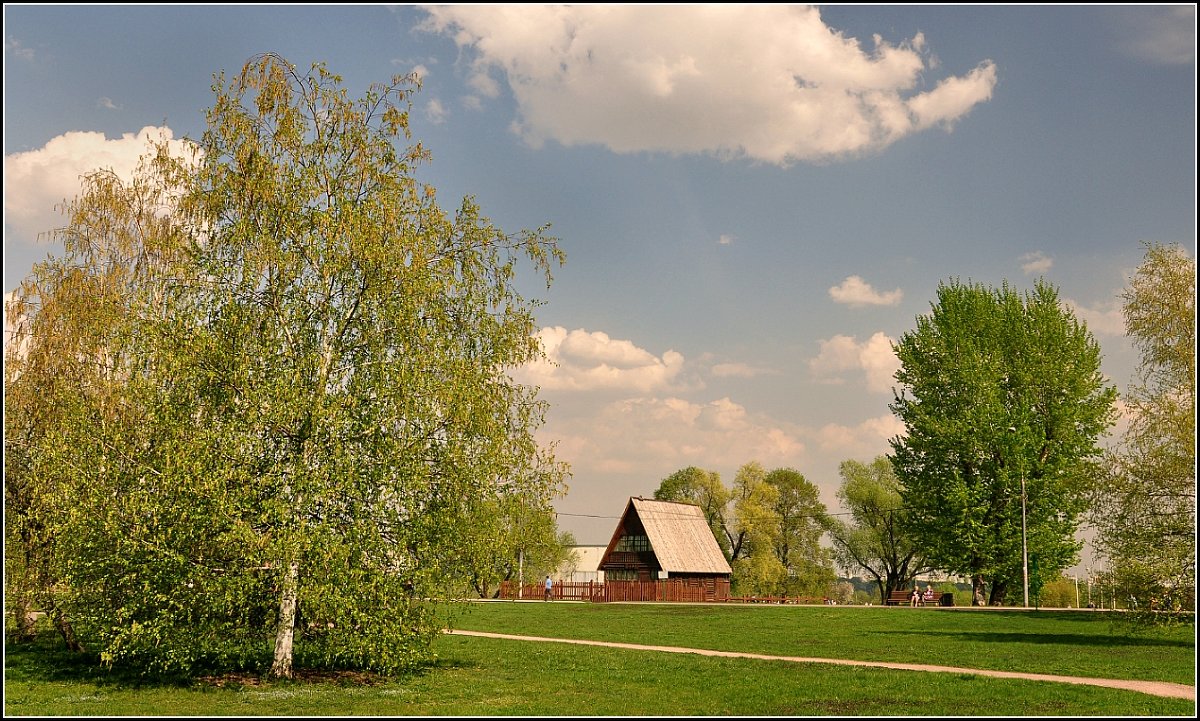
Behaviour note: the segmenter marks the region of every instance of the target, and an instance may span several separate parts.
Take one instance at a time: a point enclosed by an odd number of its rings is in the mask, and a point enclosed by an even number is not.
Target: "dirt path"
[[[446,633],[453,635],[585,645],[676,653],[687,653],[711,656],[810,663],[859,666],[904,670],[966,674],[994,677],[1089,685],[1121,689],[1166,697],[1196,700],[1196,690],[1194,686],[1166,682],[1060,676],[1056,675],[973,669],[920,664],[767,655],[753,653],[718,651],[677,647],[527,636],[459,630],[451,630]]]

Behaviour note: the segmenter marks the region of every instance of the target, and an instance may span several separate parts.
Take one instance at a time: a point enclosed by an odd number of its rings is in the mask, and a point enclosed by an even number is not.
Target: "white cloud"
[[[173,154],[185,155],[186,141],[174,140],[170,127],[148,127],[136,133],[125,133],[119,138],[110,140],[101,132],[69,132],[52,139],[39,149],[4,156],[4,184],[5,238],[27,243],[34,241],[41,234],[62,226],[65,219],[54,207],[77,196],[82,188],[81,177],[102,168],[110,169],[123,179],[131,178],[140,158],[149,151],[151,141],[168,140]]]
[[[798,161],[825,161],[882,149],[898,139],[933,126],[949,127],[991,96],[996,80],[996,66],[986,61],[963,76],[943,78],[931,91],[917,90],[933,67],[922,34],[894,46],[876,35],[868,47],[823,23],[818,8],[786,5],[550,5],[430,6],[422,30],[450,35],[472,61],[471,87],[481,96],[496,97],[500,89],[497,76],[507,81],[519,108],[513,127],[532,147],[551,139],[564,145],[600,144],[616,152],[699,153],[785,165]]]
[[[117,110],[121,109],[121,106],[116,104],[113,100],[107,97],[100,97],[97,101],[97,107],[110,110]]]
[[[1114,25],[1120,35],[1117,45],[1120,50],[1133,58],[1160,65],[1191,65],[1195,63],[1196,32],[1196,9],[1193,4],[1168,7],[1152,7],[1122,8],[1114,12]]]
[[[996,82],[996,65],[986,61],[962,77],[953,77],[942,80],[934,90],[914,96],[906,101],[907,108],[916,119],[913,129],[920,130],[939,125],[949,128],[958,120],[967,115],[975,105],[989,100]]]
[[[856,426],[845,426],[837,424],[827,424],[817,431],[817,443],[822,451],[833,456],[848,457],[869,460],[891,451],[889,440],[894,437],[905,435],[905,427],[902,421],[892,414],[888,414],[866,420]]]
[[[719,378],[751,378],[766,375],[776,375],[779,373],[773,369],[759,368],[745,363],[737,362],[723,363],[714,364],[710,370],[713,376]]]
[[[1052,258],[1046,256],[1040,250],[1022,255],[1019,259],[1022,270],[1026,275],[1042,275],[1049,271],[1053,266],[1054,262]]]
[[[735,237],[731,235],[727,234],[721,234],[718,239],[718,243],[721,245],[732,245],[735,241]]]
[[[861,344],[852,336],[837,335],[830,339],[821,341],[819,355],[809,361],[810,372],[819,381],[837,384],[845,383],[847,374],[861,372],[867,389],[872,392],[888,392],[894,387],[894,375],[901,365],[892,348],[893,340],[882,332],[878,332]]]
[[[425,115],[428,120],[435,125],[443,123],[448,116],[448,112],[440,101],[436,99],[432,99],[425,105]]]
[[[35,55],[33,49],[23,46],[21,42],[14,38],[10,37],[6,37],[4,47],[6,54],[10,53],[16,57],[23,60],[30,61],[34,60]]]
[[[1089,306],[1084,305],[1070,298],[1064,298],[1063,302],[1072,309],[1077,318],[1085,323],[1089,331],[1095,335],[1121,337],[1126,335],[1125,320],[1120,300],[1116,299],[1106,302],[1099,302]]]
[[[558,441],[556,455],[571,464],[577,475],[596,471],[646,474],[651,489],[669,472],[691,465],[714,469],[736,468],[750,460],[758,460],[768,466],[799,465],[806,452],[801,429],[749,411],[727,397],[698,403],[674,397],[660,398],[646,397],[608,403],[595,412],[555,422],[547,429]]]
[[[620,390],[646,392],[676,387],[684,363],[684,356],[670,349],[659,357],[627,340],[612,339],[605,333],[577,329],[568,332],[564,327],[544,327],[538,334],[546,358],[522,367],[513,375],[520,382],[550,390],[588,391],[593,390]]]
[[[848,305],[852,307],[872,306],[891,306],[898,305],[903,297],[903,292],[899,289],[884,293],[879,293],[859,276],[855,275],[847,277],[840,285],[829,288],[829,295],[835,302]]]

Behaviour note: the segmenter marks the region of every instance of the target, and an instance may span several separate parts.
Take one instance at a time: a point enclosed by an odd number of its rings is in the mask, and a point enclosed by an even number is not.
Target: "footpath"
[[[976,669],[920,664],[768,655],[762,654],[611,642],[529,636],[460,630],[449,630],[447,634],[525,641],[559,643],[675,653],[682,653],[722,657],[855,666],[862,666],[900,670],[967,674],[992,677],[1089,685],[1127,690],[1164,697],[1196,700],[1196,690],[1194,686],[1167,682],[1120,679],[1107,679]]]

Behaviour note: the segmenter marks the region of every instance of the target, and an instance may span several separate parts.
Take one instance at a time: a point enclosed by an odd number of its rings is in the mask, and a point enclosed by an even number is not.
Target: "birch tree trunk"
[[[293,678],[293,644],[295,625],[299,564],[293,561],[288,567],[283,579],[279,607],[279,623],[277,628],[274,649],[274,658],[270,674],[277,678]]]

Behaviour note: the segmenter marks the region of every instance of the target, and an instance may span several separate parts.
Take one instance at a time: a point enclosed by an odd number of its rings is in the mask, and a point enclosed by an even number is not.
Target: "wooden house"
[[[681,579],[709,586],[728,588],[731,569],[713,534],[712,530],[699,507],[691,504],[659,501],[635,497],[630,499],[599,565],[607,583],[613,581],[655,581],[667,579]]]

